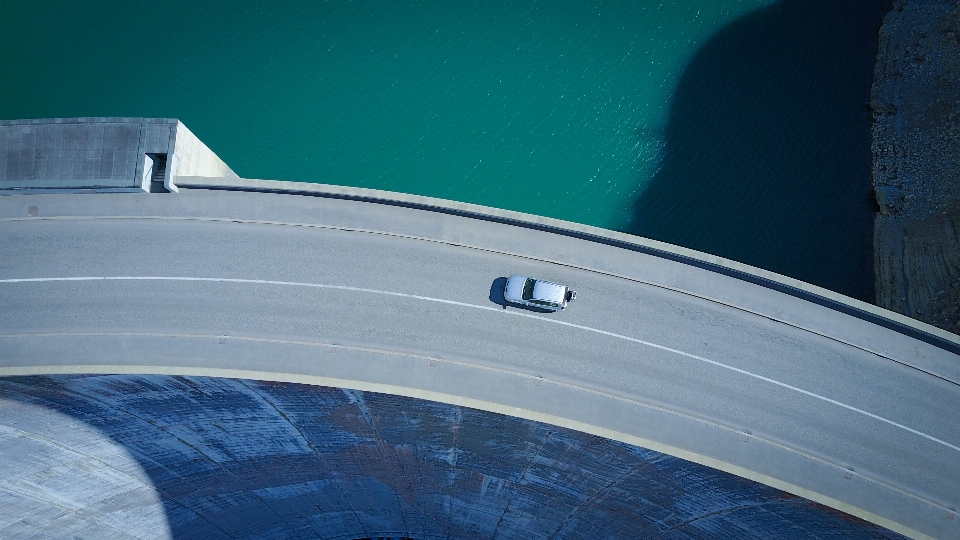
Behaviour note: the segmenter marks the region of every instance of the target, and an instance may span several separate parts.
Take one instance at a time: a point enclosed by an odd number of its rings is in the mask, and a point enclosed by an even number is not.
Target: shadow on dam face
[[[712,36],[695,54],[681,76],[670,105],[659,168],[634,204],[632,219],[627,232],[714,254],[793,277],[864,301],[873,302],[872,237],[874,206],[871,181],[871,115],[868,104],[880,24],[893,3],[889,0],[781,0],[734,21]]]
[[[650,450],[536,422],[450,405],[390,395],[296,384],[202,377],[113,375],[0,378],[0,537],[9,532],[26,539],[63,535],[65,519],[73,523],[70,533],[76,538],[322,538],[341,539],[384,538],[437,539],[626,538],[903,538],[895,533],[773,488]],[[134,500],[127,494],[135,474],[119,455],[133,456],[156,494]],[[152,513],[165,516],[170,532],[135,518]],[[52,417],[71,417],[72,424]]]

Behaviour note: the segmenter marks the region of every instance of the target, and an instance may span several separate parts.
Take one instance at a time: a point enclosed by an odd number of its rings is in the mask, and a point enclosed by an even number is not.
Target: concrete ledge
[[[179,120],[168,118],[112,117],[77,117],[73,118],[55,118],[0,120],[0,126],[19,126],[38,125],[61,124],[95,124],[99,123],[103,124],[118,123],[133,121],[141,122],[147,124],[162,124],[171,125],[177,123]]]
[[[151,118],[49,118],[6,121],[0,121],[0,192],[26,190],[41,193],[49,189],[65,192],[92,190],[96,192],[128,192],[137,188],[146,192],[176,192],[178,187],[170,180],[176,175],[192,175],[226,177],[236,176],[233,171],[181,123],[175,119]]]
[[[0,197],[16,195],[34,195],[57,194],[82,194],[105,193],[143,193],[143,189],[138,187],[134,188],[117,188],[93,186],[89,187],[65,188],[22,187],[8,188],[0,189]]]
[[[180,188],[283,193],[344,199],[407,207],[508,224],[572,237],[648,254],[708,270],[771,289],[847,314],[908,336],[953,353],[960,354],[960,336],[896,313],[793,278],[727,259],[675,245],[633,235],[556,219],[478,205],[422,196],[371,189],[312,183],[234,178],[177,177],[175,181]]]

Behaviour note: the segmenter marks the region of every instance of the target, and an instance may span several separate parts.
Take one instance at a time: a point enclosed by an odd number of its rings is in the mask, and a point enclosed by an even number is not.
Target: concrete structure
[[[55,119],[0,121],[0,190],[29,190],[38,191],[90,189],[100,192],[147,191],[177,191],[171,179],[177,176],[237,177],[232,170],[176,119],[119,118],[73,118],[69,119]]]
[[[960,425],[952,420],[960,406],[960,345],[955,336],[895,314],[769,272],[657,242],[550,219],[420,197],[322,185],[178,176],[179,194],[55,194],[0,198],[0,329],[1,375],[68,373],[126,373],[229,377],[305,383],[427,399],[537,421],[612,439],[720,469],[816,501],[914,537],[959,538]],[[573,307],[560,314],[543,315],[497,305],[500,278],[516,272],[568,283],[581,294]]]
[[[52,376],[0,379],[0,447],[5,462],[17,461],[19,467],[0,467],[0,538],[58,537],[99,539],[348,538],[407,537],[417,539],[599,539],[789,538],[900,539],[898,535],[795,496],[671,456],[571,430],[484,411],[390,395],[316,386],[200,377],[114,375],[110,376]]]

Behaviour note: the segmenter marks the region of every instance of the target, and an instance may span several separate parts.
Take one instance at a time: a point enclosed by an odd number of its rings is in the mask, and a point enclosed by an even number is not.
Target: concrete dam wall
[[[4,459],[0,474],[0,536],[7,538],[159,539],[294,538],[346,539],[404,537],[425,540],[443,539],[628,538],[696,539],[701,538],[805,538],[894,539],[902,536],[788,493],[651,450],[540,423],[467,408],[383,394],[304,385],[202,377],[138,376],[54,376],[0,378],[0,445]]]

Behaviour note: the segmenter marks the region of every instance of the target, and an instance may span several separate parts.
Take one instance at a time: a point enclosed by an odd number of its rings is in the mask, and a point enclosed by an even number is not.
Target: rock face
[[[874,189],[879,209],[874,228],[874,262],[877,305],[960,334],[960,0],[897,0],[880,30],[878,55],[869,105],[874,115],[872,151]]]

